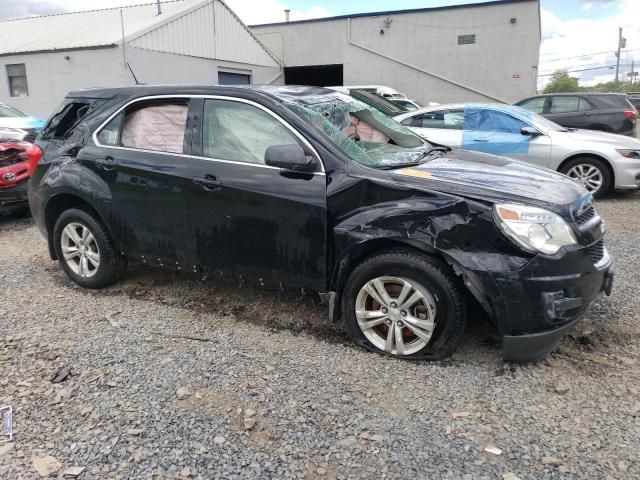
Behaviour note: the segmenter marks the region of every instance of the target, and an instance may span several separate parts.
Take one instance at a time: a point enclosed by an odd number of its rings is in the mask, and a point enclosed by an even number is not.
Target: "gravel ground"
[[[558,351],[539,364],[523,366],[503,364],[489,326],[473,318],[463,346],[450,360],[433,363],[403,362],[372,354],[352,346],[341,326],[326,322],[325,309],[308,298],[264,293],[135,266],[118,286],[99,292],[83,290],[69,282],[59,267],[48,259],[44,241],[30,219],[0,218],[0,405],[14,406],[14,442],[0,445],[0,479],[39,478],[49,470],[53,479],[74,473],[72,467],[84,468],[79,478],[448,478],[479,479],[640,478],[640,349],[638,345],[640,300],[640,193],[615,195],[597,205],[608,226],[608,246],[618,261],[614,295],[597,303],[585,324],[564,340]],[[51,379],[64,366],[72,369],[65,380],[54,384]]]

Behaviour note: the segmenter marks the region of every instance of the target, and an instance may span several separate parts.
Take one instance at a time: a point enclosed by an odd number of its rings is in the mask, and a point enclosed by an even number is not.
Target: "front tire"
[[[111,238],[106,228],[98,218],[90,211],[80,208],[73,208],[63,212],[56,222],[53,231],[53,243],[60,264],[69,278],[82,287],[93,289],[103,288],[115,282],[124,269],[125,264],[123,258],[118,255]]]
[[[599,198],[605,195],[610,189],[612,180],[610,171],[603,161],[595,158],[587,157],[578,157],[567,162],[559,171],[568,176],[584,186],[594,197]]]
[[[446,264],[439,259],[407,251],[393,251],[373,256],[354,269],[348,280],[342,300],[342,314],[348,329],[356,344],[372,351],[402,358],[435,360],[446,357],[452,353],[463,335],[466,322],[466,304],[459,281],[452,273]]]

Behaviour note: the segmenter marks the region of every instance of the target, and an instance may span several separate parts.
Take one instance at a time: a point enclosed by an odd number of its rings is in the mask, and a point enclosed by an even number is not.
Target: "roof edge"
[[[408,9],[359,13],[349,14],[327,17],[322,17],[310,19],[299,20],[248,25],[249,28],[253,28],[299,24],[328,21],[341,20],[352,18],[371,17],[389,15],[407,14],[414,13],[429,12],[445,10],[452,10],[466,8],[471,8],[487,6],[491,6],[531,2],[537,2],[540,0],[488,0],[482,2],[442,6],[436,7],[428,7]]]

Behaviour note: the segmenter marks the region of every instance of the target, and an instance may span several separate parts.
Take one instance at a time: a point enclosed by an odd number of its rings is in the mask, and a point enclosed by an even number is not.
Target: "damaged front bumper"
[[[595,264],[585,250],[578,250],[568,254],[561,260],[538,258],[517,272],[466,272],[466,284],[492,317],[503,339],[503,357],[505,361],[519,363],[539,361],[555,349],[564,335],[576,325],[602,293],[610,296],[614,274],[614,263],[605,248],[604,254]],[[562,275],[554,274],[560,264],[563,268]]]
[[[0,213],[6,213],[25,208],[28,204],[27,183],[27,179],[12,186],[6,187],[0,186]]]

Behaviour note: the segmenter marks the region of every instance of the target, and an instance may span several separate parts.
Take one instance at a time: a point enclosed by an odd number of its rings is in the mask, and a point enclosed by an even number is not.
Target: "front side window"
[[[137,104],[126,109],[111,120],[98,134],[98,140],[102,145],[115,146],[171,153],[183,153],[188,107],[186,103],[154,103],[150,104]]]
[[[574,112],[578,111],[579,101],[579,97],[565,96],[560,96],[556,97],[553,97],[550,110],[550,113],[565,113]]]
[[[485,132],[490,132],[516,134],[520,134],[523,127],[528,126],[525,122],[505,113],[482,108],[469,108],[465,110],[465,130],[471,130]]]
[[[260,164],[265,164],[264,156],[268,147],[273,146],[299,144],[298,138],[283,124],[264,110],[249,104],[233,101],[231,100],[205,100],[203,126],[203,152],[205,156],[210,158]]]
[[[8,79],[9,93],[11,97],[24,97],[28,96],[28,88],[25,64],[10,64],[6,65],[6,70]]]

